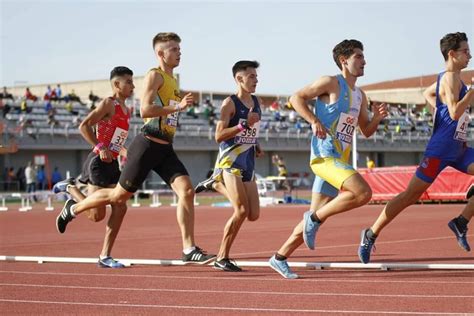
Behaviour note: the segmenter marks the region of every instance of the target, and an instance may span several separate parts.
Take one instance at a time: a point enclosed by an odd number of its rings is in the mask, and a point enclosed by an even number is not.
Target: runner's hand
[[[314,136],[315,136],[321,139],[325,139],[327,134],[326,129],[322,123],[318,120],[311,124],[311,128]]]
[[[247,118],[248,125],[251,127],[253,127],[254,124],[260,120],[260,115],[257,113],[253,112],[253,108],[252,107],[249,111]]]
[[[113,156],[111,152],[110,152],[108,148],[104,147],[100,149],[99,154],[100,159],[104,162],[108,163],[112,162],[113,158]]]
[[[193,97],[192,93],[189,93],[184,96],[179,104],[180,111],[184,111],[191,105],[192,105],[194,100]]]
[[[387,117],[389,113],[388,110],[386,103],[378,103],[380,104],[375,104],[372,106],[372,110],[374,115],[373,119],[380,121],[386,117]]]

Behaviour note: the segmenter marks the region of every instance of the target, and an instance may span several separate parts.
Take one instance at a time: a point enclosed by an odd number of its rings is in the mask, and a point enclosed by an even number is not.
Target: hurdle
[[[150,203],[149,207],[155,207],[153,208],[159,207],[163,205],[160,200],[159,198],[159,194],[162,193],[172,193],[173,197],[173,202],[169,205],[174,207],[177,206],[177,196],[175,192],[173,190],[169,189],[151,189],[147,190],[139,190],[135,192],[134,197],[134,202],[130,205],[133,207],[140,207],[141,205],[139,202],[138,197],[140,193],[148,194],[151,195],[152,199],[151,203]],[[194,206],[198,206],[199,204],[197,201],[196,194],[194,197]]]
[[[8,206],[6,206],[6,199],[9,197],[13,198],[17,198],[21,200],[21,206],[18,210],[21,212],[26,212],[32,210],[32,206],[30,203],[32,197],[42,194],[47,196],[47,205],[45,208],[46,211],[52,211],[55,209],[52,205],[52,197],[56,195],[48,191],[36,191],[38,192],[26,193],[21,193],[17,192],[0,194],[0,198],[2,199],[2,203],[0,209],[0,211],[8,211]]]
[[[288,262],[290,267],[299,268],[308,268],[317,270],[328,269],[362,269],[371,270],[376,269],[384,271],[397,270],[474,270],[474,264],[444,264],[430,263],[424,264],[402,263],[370,263],[366,264],[358,263],[339,263],[317,262]],[[48,263],[98,263],[98,258],[55,257],[37,256],[23,256],[1,255],[0,261],[15,262],[35,262],[39,264]],[[122,262],[127,266],[138,265],[174,266],[194,265],[192,263],[187,263],[177,259],[116,259]],[[243,267],[270,267],[268,261],[243,261],[237,260],[236,265]]]

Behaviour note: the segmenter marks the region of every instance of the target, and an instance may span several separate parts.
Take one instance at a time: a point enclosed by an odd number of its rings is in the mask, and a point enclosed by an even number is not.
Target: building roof
[[[364,91],[379,90],[397,89],[416,88],[424,88],[429,86],[435,82],[438,74],[427,75],[407,78],[376,83],[366,85],[361,87]],[[461,78],[467,85],[471,84],[472,77],[474,77],[474,70],[466,70],[461,72]]]

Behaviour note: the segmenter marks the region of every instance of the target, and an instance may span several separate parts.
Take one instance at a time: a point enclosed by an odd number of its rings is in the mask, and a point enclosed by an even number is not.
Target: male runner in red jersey
[[[88,185],[88,195],[103,188],[114,188],[120,176],[119,164],[117,159],[119,155],[126,156],[126,150],[124,146],[128,134],[130,114],[125,104],[125,100],[133,94],[133,72],[127,67],[118,66],[111,71],[110,78],[113,91],[113,96],[106,98],[83,120],[79,128],[82,135],[87,142],[93,146],[93,150],[89,154],[83,166],[81,177],[79,181]],[[117,268],[123,268],[124,265],[110,256],[111,251],[127,209],[126,203],[113,203],[110,217],[107,224],[104,242],[98,263],[100,267]],[[56,184],[53,188],[53,193],[67,192],[74,198],[69,200],[65,204],[72,204],[86,198],[75,185],[74,179],[67,179]],[[85,213],[91,221],[98,222],[105,218],[106,212],[105,205],[89,210]],[[65,215],[62,211],[57,218],[56,225],[59,232],[64,233],[66,226],[59,224]],[[96,134],[92,128],[96,125]]]

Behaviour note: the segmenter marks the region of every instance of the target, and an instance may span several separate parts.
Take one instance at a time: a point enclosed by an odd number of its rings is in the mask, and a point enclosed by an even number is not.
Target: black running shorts
[[[98,155],[93,152],[90,152],[85,162],[84,161],[82,172],[79,181],[85,184],[90,184],[104,188],[117,184],[120,176],[120,171],[118,161],[114,159],[112,162],[108,163],[102,161]]]
[[[120,185],[127,191],[132,193],[137,191],[141,186],[150,171],[154,170],[169,186],[177,176],[189,175],[185,167],[176,154],[171,144],[162,144],[154,142],[146,138],[142,133],[135,137],[127,150],[127,161],[122,171],[119,181]]]

